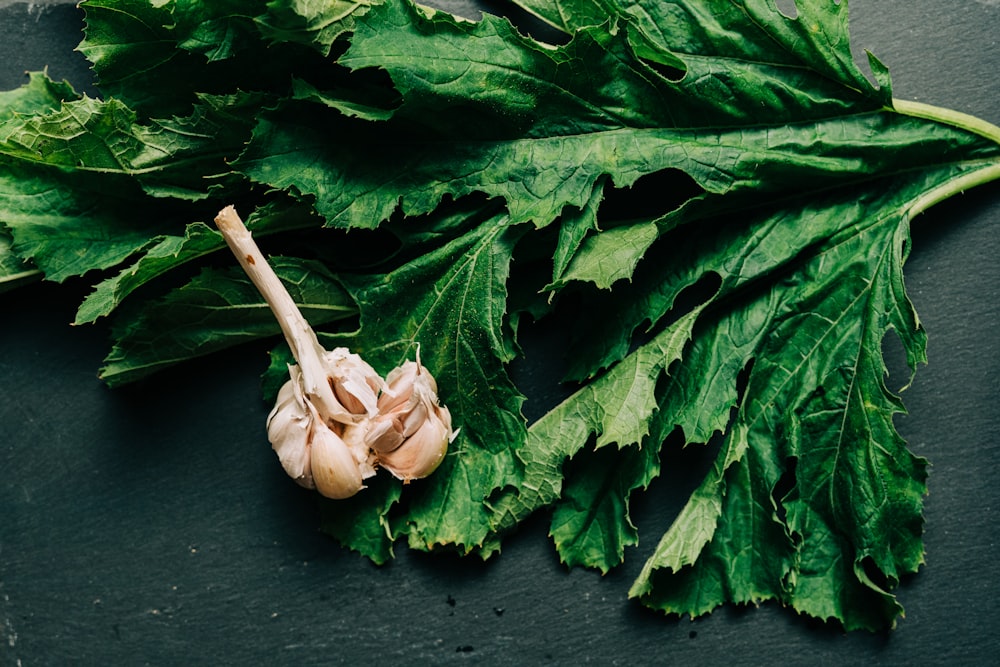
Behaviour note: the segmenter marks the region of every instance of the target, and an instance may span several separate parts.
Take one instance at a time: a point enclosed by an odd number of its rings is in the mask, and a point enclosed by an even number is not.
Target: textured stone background
[[[991,664],[999,653],[1000,585],[996,576],[1000,395],[1000,183],[943,203],[917,220],[905,279],[929,337],[930,363],[903,396],[911,414],[898,421],[913,450],[933,461],[926,511],[927,566],[898,590],[908,614],[892,634],[847,634],[795,617],[772,604],[756,609],[726,608],[695,622],[648,613],[625,598],[629,585],[705,463],[694,452],[633,507],[644,543],[628,552],[626,565],[606,576],[560,567],[541,519],[529,522],[490,563],[413,553],[400,546],[397,561],[380,569],[318,535],[310,501],[280,474],[261,431],[267,411],[257,389],[265,346],[242,348],[121,392],[108,391],[94,377],[107,348],[105,325],[72,329],[68,323],[81,296],[44,283],[0,297],[0,665],[285,664],[510,664],[849,665]],[[856,44],[873,50],[892,70],[897,96],[956,108],[999,123],[1000,9],[997,2],[940,3],[927,0],[854,0],[852,29]],[[88,91],[89,71],[74,47],[80,39],[81,13],[71,2],[0,3],[0,89],[18,86],[25,71],[44,68]]]

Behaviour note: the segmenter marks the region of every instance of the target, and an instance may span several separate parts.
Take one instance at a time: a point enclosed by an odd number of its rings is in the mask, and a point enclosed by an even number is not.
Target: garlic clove
[[[378,417],[371,422],[365,438],[367,446],[371,448],[377,455],[394,450],[402,444],[405,439],[398,422],[392,414]]]
[[[333,499],[341,499],[353,496],[364,487],[361,471],[351,451],[341,437],[320,421],[315,421],[310,441],[312,477],[317,491],[323,496]]]
[[[399,421],[403,437],[410,437],[416,432],[429,417],[433,409],[433,405],[426,400],[416,400],[414,407],[402,415]]]
[[[419,352],[416,361],[407,361],[389,372],[385,382],[386,386],[382,394],[379,398],[378,407],[381,412],[392,410],[402,405],[408,401],[413,393],[414,387],[419,386],[424,389],[429,389],[429,393],[436,396],[437,392],[437,385],[433,376],[419,361]]]
[[[411,361],[407,361],[390,371],[386,378],[386,389],[379,398],[378,403],[379,411],[383,414],[406,404],[410,399],[414,382],[420,366]]]
[[[367,445],[379,453],[384,453],[392,450],[401,445],[404,440],[414,434],[428,418],[433,407],[426,400],[422,400],[417,394],[413,394],[406,404],[399,405],[391,411],[382,413],[371,420],[367,438]]]
[[[426,419],[417,431],[394,450],[378,455],[379,464],[396,477],[406,482],[425,477],[437,469],[443,460],[450,442],[453,437],[450,426],[450,416],[445,411],[446,420],[435,414]]]

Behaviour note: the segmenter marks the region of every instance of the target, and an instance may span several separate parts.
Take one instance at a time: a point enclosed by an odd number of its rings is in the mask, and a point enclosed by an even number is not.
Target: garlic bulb
[[[298,364],[289,365],[289,379],[282,387],[267,420],[268,438],[285,472],[299,484],[330,498],[347,498],[364,488],[363,480],[374,475],[379,465],[405,482],[426,476],[439,466],[457,432],[452,432],[450,412],[438,402],[436,383],[428,370],[417,361],[408,361],[389,373],[385,381],[358,355],[345,348],[323,349],[312,329],[256,245],[233,206],[227,206],[214,221],[245,272],[264,297],[275,316]]]

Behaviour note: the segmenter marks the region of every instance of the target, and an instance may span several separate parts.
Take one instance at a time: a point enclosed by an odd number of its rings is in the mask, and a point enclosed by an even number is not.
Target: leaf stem
[[[911,219],[934,205],[972,188],[1000,179],[1000,162],[986,163],[984,167],[960,176],[924,193],[913,202],[908,211]]]
[[[7,285],[30,278],[39,278],[43,276],[43,271],[34,268],[23,271],[17,273],[9,274],[0,277],[0,289]]]
[[[962,112],[923,103],[893,98],[891,107],[900,114],[936,121],[968,131],[1000,144],[1000,127],[982,119]]]
[[[962,112],[923,103],[893,98],[892,109],[901,114],[938,122],[976,134],[1000,146],[1000,127],[982,119]],[[992,160],[983,160],[980,167],[964,174],[925,193],[913,202],[909,209],[909,214],[911,218],[942,201],[971,188],[1000,179],[1000,161]]]

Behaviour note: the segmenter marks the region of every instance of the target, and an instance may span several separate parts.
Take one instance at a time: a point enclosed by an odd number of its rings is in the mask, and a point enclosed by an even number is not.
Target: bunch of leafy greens
[[[104,99],[92,99],[40,73],[0,98],[0,286],[17,287],[35,277],[97,281],[76,315],[79,324],[115,314],[114,343],[100,377],[117,386],[176,363],[279,330],[207,221],[227,202],[240,208],[307,316],[330,343],[350,345],[383,373],[419,348],[461,433],[435,476],[408,486],[384,479],[349,501],[326,506],[324,529],[378,563],[389,559],[395,542],[489,556],[520,521],[544,507],[551,513],[551,536],[564,563],[609,570],[637,540],[628,500],[660,473],[661,444],[672,434],[690,445],[716,444],[716,460],[647,562],[630,594],[653,608],[696,616],[722,604],[772,600],[850,629],[886,627],[902,612],[891,590],[922,562],[922,507],[927,463],[909,453],[891,423],[902,402],[887,386],[882,341],[893,330],[912,368],[924,360],[925,336],[904,291],[902,273],[912,215],[962,189],[1000,177],[1000,129],[957,113],[893,100],[887,68],[870,57],[871,81],[855,63],[848,45],[846,0],[798,0],[796,17],[785,16],[771,0],[524,0],[521,5],[566,34],[554,45],[528,38],[501,17],[467,21],[402,1],[87,0],[83,53],[93,64]],[[527,424],[509,365],[522,354],[516,331],[528,318],[563,330],[566,378],[546,414]],[[283,381],[287,350],[275,349],[267,387]]]

